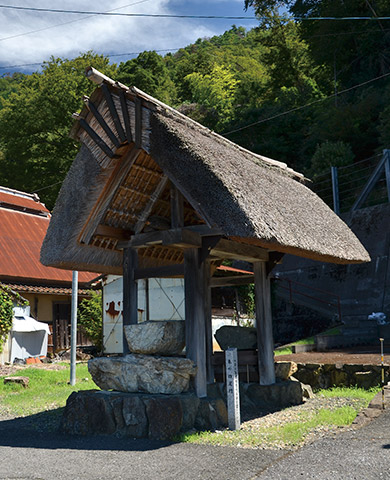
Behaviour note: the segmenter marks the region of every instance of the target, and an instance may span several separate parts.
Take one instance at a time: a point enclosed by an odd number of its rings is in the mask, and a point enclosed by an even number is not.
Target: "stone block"
[[[21,376],[13,376],[11,377],[5,377],[4,380],[4,384],[17,384],[21,385],[25,388],[27,388],[29,384],[29,377]]]
[[[125,326],[124,331],[130,352],[134,353],[152,355],[158,355],[173,356],[178,355],[182,352],[185,345],[185,321],[147,321],[138,324]]]
[[[195,375],[196,371],[194,364],[190,359],[174,357],[157,357],[145,355],[130,354],[123,357],[106,357],[94,358],[88,362],[88,368],[94,382],[103,390],[113,390],[125,392],[136,392],[172,394],[178,394],[188,390],[191,377]]]
[[[223,351],[229,348],[236,348],[239,350],[252,350],[257,348],[257,335],[256,328],[249,327],[227,326],[222,326],[217,330],[215,334],[215,338]]]
[[[248,386],[247,394],[249,398],[257,407],[275,409],[279,407],[284,407],[292,405],[297,405],[303,402],[303,389],[300,382],[294,381],[282,381],[274,384],[265,386],[265,385],[252,384]]]
[[[355,383],[358,387],[366,389],[368,389],[372,387],[380,385],[380,377],[378,373],[374,371],[370,370],[370,371],[355,372],[354,377]]]
[[[149,423],[148,437],[151,439],[166,440],[170,440],[181,431],[183,416],[181,401],[178,398],[172,397],[165,398],[161,397],[155,397],[149,398],[145,396],[143,400],[146,407],[146,411]]]
[[[215,431],[218,426],[218,419],[217,414],[214,408],[211,404],[209,400],[205,398],[201,398],[200,400],[198,409],[194,424],[195,429],[200,430]]]
[[[127,395],[123,397],[122,414],[124,422],[124,434],[131,437],[138,438],[143,438],[147,437],[148,433],[148,421],[146,413],[146,409],[144,404],[140,397],[131,395]]]
[[[181,432],[186,432],[194,428],[195,421],[199,406],[200,400],[195,394],[183,394],[178,397],[181,403],[182,407],[183,416],[182,421]]]
[[[298,368],[297,364],[294,362],[290,362],[284,361],[282,362],[275,362],[275,374],[276,378],[278,378],[282,380],[288,380],[296,371],[297,373]]]

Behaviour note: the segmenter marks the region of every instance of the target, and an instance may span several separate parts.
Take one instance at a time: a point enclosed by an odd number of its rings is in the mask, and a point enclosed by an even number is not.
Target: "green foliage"
[[[73,122],[72,113],[79,111],[82,106],[82,96],[94,90],[95,86],[85,77],[84,72],[87,66],[92,65],[106,74],[114,76],[115,66],[110,66],[107,58],[88,52],[72,60],[54,58],[44,63],[42,72],[23,77],[16,86],[16,91],[5,97],[0,97],[0,149],[4,153],[0,160],[0,184],[21,190],[31,192],[63,180],[79,147],[68,135]],[[42,200],[52,209],[60,185],[43,191]]]
[[[323,143],[318,145],[312,158],[310,170],[308,172],[308,176],[313,179],[329,170],[331,166],[344,166],[353,164],[354,155],[350,146],[341,141],[333,142],[326,141]]]
[[[80,303],[78,311],[78,322],[83,328],[86,334],[91,340],[99,351],[102,351],[103,347],[102,340],[103,342],[103,329],[102,296],[100,292],[90,291],[91,299],[85,299]]]
[[[129,86],[135,86],[140,89],[162,101],[169,104],[175,103],[177,95],[175,86],[169,74],[168,70],[162,57],[154,51],[144,51],[136,58],[128,61],[119,65],[116,77],[117,80]]]
[[[12,296],[8,289],[1,285],[0,286],[0,353],[2,350],[5,342],[12,327],[13,315],[13,303]]]

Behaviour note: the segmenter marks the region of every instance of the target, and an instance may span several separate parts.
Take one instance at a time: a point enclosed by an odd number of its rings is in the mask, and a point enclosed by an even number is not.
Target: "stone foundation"
[[[226,392],[224,384],[211,384],[208,389],[208,397],[199,399],[192,392],[178,395],[158,395],[102,391],[95,390],[75,392],[71,394],[67,401],[60,428],[64,433],[80,435],[93,435],[98,434],[124,436],[135,438],[146,438],[164,440],[172,439],[175,435],[192,430],[213,430],[226,427],[228,423],[226,404]],[[259,408],[275,411],[278,407],[285,407],[302,403],[304,397],[309,395],[304,385],[296,381],[282,381],[266,387],[255,384],[240,384],[240,392],[241,408],[247,412]]]

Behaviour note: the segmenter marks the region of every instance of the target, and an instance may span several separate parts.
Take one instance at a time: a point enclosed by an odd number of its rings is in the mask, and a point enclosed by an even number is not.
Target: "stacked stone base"
[[[115,392],[91,390],[72,393],[68,399],[61,423],[61,429],[64,433],[80,435],[94,435],[99,434],[165,440],[169,440],[181,433],[193,430],[214,430],[227,427],[226,391],[223,384],[214,384],[209,386],[208,397],[200,399],[192,393],[186,393],[178,395],[169,395]],[[305,388],[301,383],[292,381],[283,381],[270,386],[261,386],[257,384],[240,384],[241,407],[246,410],[261,408],[274,410],[278,407],[284,407],[302,403],[303,399],[306,394]]]

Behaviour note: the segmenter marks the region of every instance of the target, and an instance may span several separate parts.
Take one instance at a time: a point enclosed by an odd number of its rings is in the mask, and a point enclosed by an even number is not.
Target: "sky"
[[[125,17],[36,12],[7,9],[0,6],[0,76],[14,71],[22,71],[26,73],[39,70],[40,63],[52,57],[73,58],[79,54],[91,50],[100,54],[109,55],[112,62],[117,63],[133,58],[139,53],[145,50],[174,50],[192,43],[198,39],[221,34],[235,24],[249,29],[259,24],[254,20],[197,19]],[[5,0],[4,5],[57,9],[127,13],[198,15],[241,16],[254,17],[253,9],[244,10],[244,0],[113,0],[109,2],[101,0]],[[167,52],[159,52],[163,55]]]

